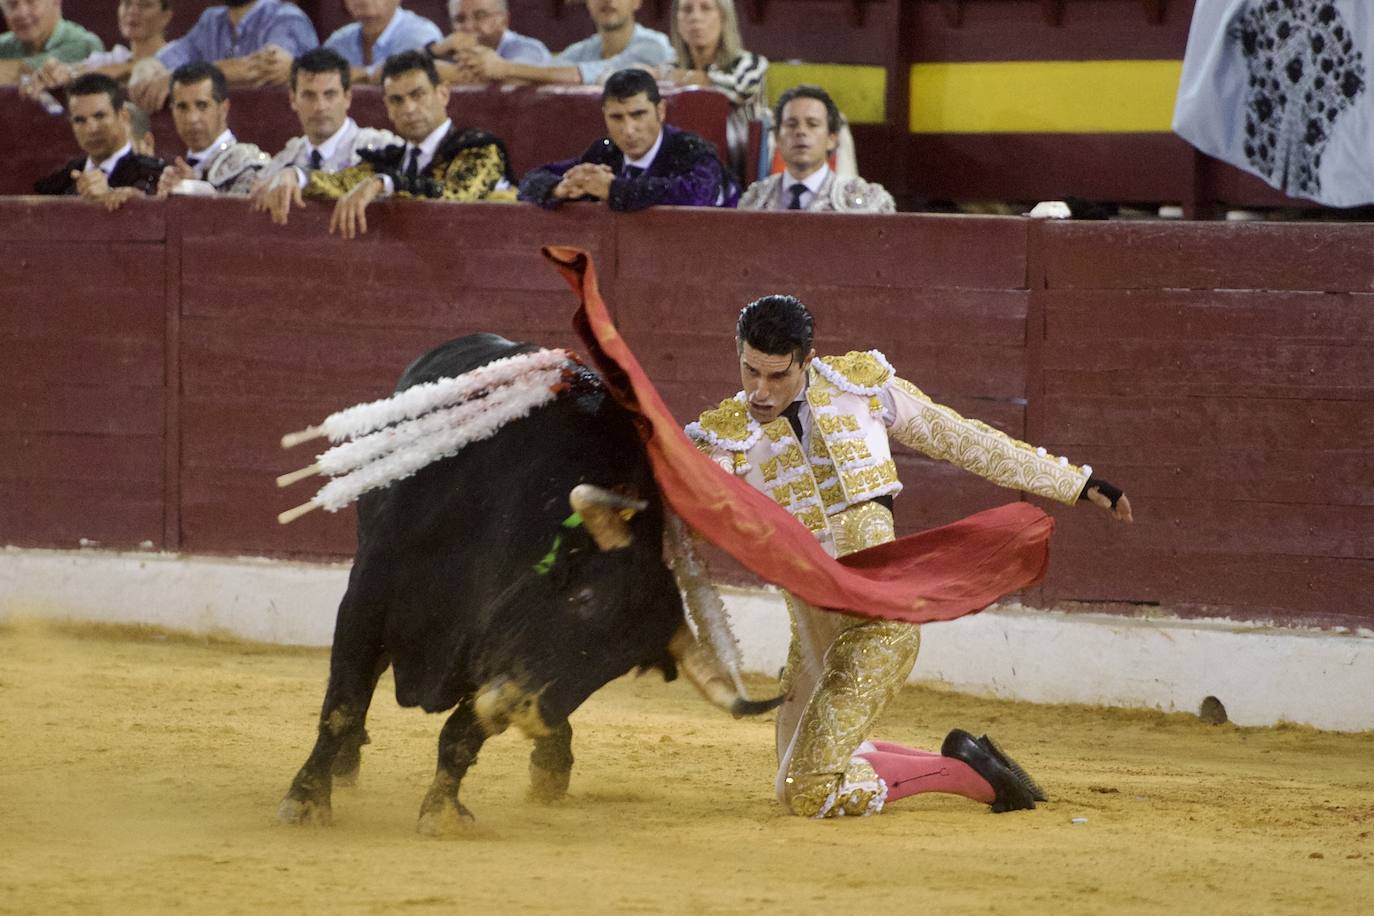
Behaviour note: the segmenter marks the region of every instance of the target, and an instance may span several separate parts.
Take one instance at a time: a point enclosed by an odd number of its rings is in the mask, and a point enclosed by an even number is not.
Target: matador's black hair
[[[756,299],[741,310],[736,329],[737,344],[747,344],[756,350],[771,355],[794,355],[799,362],[811,351],[814,332],[814,318],[797,297],[781,294],[773,294]]]

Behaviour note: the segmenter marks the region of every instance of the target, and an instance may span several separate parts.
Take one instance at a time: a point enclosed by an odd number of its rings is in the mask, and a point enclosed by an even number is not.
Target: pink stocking
[[[941,757],[939,753],[912,748],[889,742],[875,740],[867,742],[875,751],[909,756],[924,757]]]
[[[900,753],[880,749],[859,754],[869,763],[888,786],[887,802],[891,802],[911,795],[928,792],[955,794],[976,801],[989,804],[995,799],[995,791],[991,785],[963,761],[934,754],[902,748]],[[899,744],[885,746],[900,748]]]

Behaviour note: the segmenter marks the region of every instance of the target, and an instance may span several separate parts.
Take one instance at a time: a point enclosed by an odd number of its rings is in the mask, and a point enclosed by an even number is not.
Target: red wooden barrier
[[[309,452],[281,452],[277,438],[347,404],[385,395],[410,358],[441,340],[480,329],[570,347],[572,296],[537,254],[541,244],[575,244],[591,250],[620,326],[683,421],[738,388],[731,332],[739,307],[767,292],[796,292],[817,312],[821,352],[876,347],[928,394],[1011,433],[1094,466],[1133,495],[1139,520],[1127,528],[1090,509],[1052,509],[1060,519],[1050,578],[1026,599],[1035,604],[1160,605],[1169,612],[1371,626],[1366,596],[1374,592],[1374,267],[1370,225],[1044,224],[1009,218],[807,216],[668,209],[619,216],[588,205],[550,214],[530,207],[399,202],[373,207],[369,236],[348,244],[325,235],[327,208],[312,204],[279,229],[235,200],[136,202],[113,216],[75,200],[0,199],[0,282],[7,313],[0,334],[12,368],[0,383],[0,544],[72,547],[83,537],[111,546],[152,545],[191,552],[339,557],[352,553],[352,513],[314,513],[283,529],[273,516],[308,496],[308,485],[277,492],[272,477],[309,462]],[[949,467],[905,454],[898,460],[907,489],[896,502],[901,530],[929,527],[1006,500],[1010,494]]]

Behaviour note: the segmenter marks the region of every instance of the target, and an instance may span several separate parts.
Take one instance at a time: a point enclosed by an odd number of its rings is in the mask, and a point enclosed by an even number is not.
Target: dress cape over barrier
[[[959,521],[835,559],[828,555],[811,532],[765,494],[726,472],[699,450],[684,433],[615,326],[600,295],[591,256],[576,247],[547,246],[543,250],[582,301],[572,323],[613,397],[635,415],[658,484],[669,505],[698,534],[728,553],[744,567],[815,606],[872,618],[921,623],[953,619],[979,611],[1005,594],[1028,587],[1044,577],[1054,520],[1029,502],[1015,502],[973,515]]]

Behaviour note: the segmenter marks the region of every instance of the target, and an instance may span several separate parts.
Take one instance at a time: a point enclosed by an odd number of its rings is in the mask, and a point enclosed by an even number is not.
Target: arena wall
[[[410,358],[442,339],[482,329],[572,348],[572,295],[538,254],[540,244],[574,244],[590,250],[618,324],[682,420],[738,386],[728,335],[739,304],[767,291],[795,291],[819,313],[822,353],[876,346],[929,395],[1016,436],[1093,465],[1132,494],[1138,522],[1124,527],[1087,508],[1047,507],[1058,519],[1051,575],[1018,601],[1122,634],[1204,618],[1242,635],[1264,625],[1324,630],[1350,651],[1374,625],[1374,549],[1370,339],[1374,337],[1374,226],[1046,223],[1010,218],[899,216],[882,219],[682,210],[616,215],[588,206],[555,213],[502,205],[381,204],[370,211],[370,234],[351,243],[326,236],[327,209],[313,204],[279,229],[235,201],[135,202],[113,216],[74,200],[0,199],[0,285],[6,305],[0,340],[11,369],[0,380],[0,538],[11,594],[41,604],[44,576],[13,571],[28,550],[94,548],[184,555],[338,561],[352,553],[352,514],[314,513],[284,528],[274,516],[310,494],[273,488],[274,476],[309,462],[309,455],[281,452],[276,440],[342,406],[384,395]],[[904,454],[897,522],[904,532],[937,525],[1008,499],[1008,493],[946,466]],[[1374,668],[1351,668],[1374,686]],[[1205,656],[1199,671],[1223,664]]]

